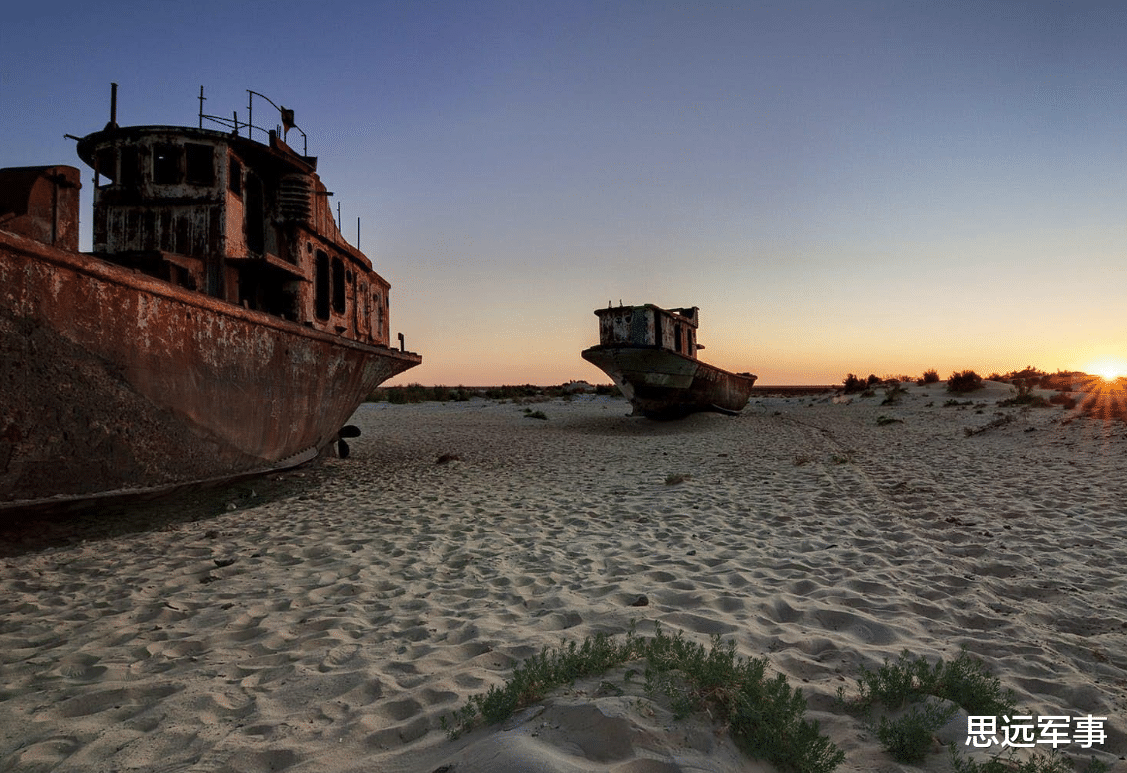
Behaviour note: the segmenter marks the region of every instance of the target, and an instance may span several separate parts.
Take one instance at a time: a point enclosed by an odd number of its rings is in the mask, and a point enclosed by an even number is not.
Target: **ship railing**
[[[240,121],[237,111],[233,112],[231,118],[210,115],[203,113],[203,104],[205,100],[203,86],[200,87],[200,96],[199,127],[203,129],[203,120],[208,120],[232,130],[237,136],[241,130],[246,129],[248,138],[254,139],[253,133],[256,129],[269,137],[272,131],[282,135],[284,141],[290,129],[294,129],[302,135],[303,141],[303,148],[302,155],[308,156],[306,133],[294,123],[294,111],[278,105],[263,94],[248,89],[247,121]],[[273,129],[267,129],[253,124],[253,101],[254,95],[264,99],[277,110],[282,122]]]

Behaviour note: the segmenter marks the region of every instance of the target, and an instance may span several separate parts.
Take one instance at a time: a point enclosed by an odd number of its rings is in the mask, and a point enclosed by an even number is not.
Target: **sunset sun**
[[[1107,381],[1114,381],[1121,377],[1127,375],[1127,363],[1122,360],[1112,359],[1106,359],[1093,363],[1088,366],[1088,372],[1098,376]]]

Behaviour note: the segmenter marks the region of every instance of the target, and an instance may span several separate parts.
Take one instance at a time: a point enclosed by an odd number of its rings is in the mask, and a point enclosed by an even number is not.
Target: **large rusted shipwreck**
[[[698,307],[663,309],[651,304],[637,306],[612,306],[594,311],[599,318],[600,344],[582,351],[583,358],[600,368],[612,379],[632,405],[635,413],[658,419],[680,418],[694,412],[711,411],[733,415],[739,413],[747,403],[757,377],[749,373],[731,373],[697,359],[697,350],[704,348],[696,343],[696,333],[699,323]]]
[[[265,131],[239,120],[205,117],[201,90],[200,128],[117,125],[115,90],[109,125],[78,140],[78,156],[94,170],[93,252],[78,251],[79,170],[65,165],[0,170],[0,507],[165,488],[291,467],[332,448],[352,413],[377,384],[422,362],[418,354],[389,346],[389,286],[364,255],[341,236],[313,158],[290,147],[279,130]],[[286,131],[293,125],[292,112],[279,108]],[[204,119],[215,120],[223,129],[203,128]]]

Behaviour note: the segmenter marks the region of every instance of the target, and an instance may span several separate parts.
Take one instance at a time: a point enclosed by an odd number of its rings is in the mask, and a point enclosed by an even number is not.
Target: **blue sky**
[[[82,136],[108,121],[109,82],[120,83],[118,123],[195,125],[201,84],[212,114],[245,116],[248,87],[294,110],[351,239],[361,218],[361,247],[392,285],[392,325],[426,361],[398,381],[475,384],[607,380],[578,354],[598,339],[593,309],[612,301],[701,306],[703,357],[721,366],[758,373],[762,383],[834,383],[848,372],[915,375],[926,369],[1090,368],[1108,359],[1127,369],[1127,55],[1125,3],[954,2],[544,2],[192,3],[44,3],[10,11],[0,34],[0,166],[78,162],[66,133]]]

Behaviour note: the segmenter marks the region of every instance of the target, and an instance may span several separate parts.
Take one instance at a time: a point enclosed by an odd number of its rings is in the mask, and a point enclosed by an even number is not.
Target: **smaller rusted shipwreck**
[[[648,304],[637,306],[621,306],[595,310],[600,328],[600,344],[584,350],[581,356],[608,374],[632,405],[635,413],[657,419],[680,418],[695,412],[711,411],[732,415],[738,414],[747,403],[757,377],[749,373],[732,373],[700,361],[696,352],[704,347],[697,344],[696,336],[699,320],[697,307],[669,309]]]
[[[422,362],[418,354],[389,346],[389,283],[374,271],[368,258],[343,238],[330,210],[329,193],[316,172],[317,159],[290,147],[278,131],[259,129],[266,142],[253,138],[251,123],[200,115],[200,128],[117,125],[115,99],[107,126],[78,140],[78,156],[94,170],[93,253],[78,251],[79,170],[65,165],[0,170],[0,508],[164,489],[280,469],[304,462],[355,433],[344,424],[376,385]],[[286,129],[294,128],[292,112],[279,108]],[[221,130],[202,128],[205,118],[221,124]]]

